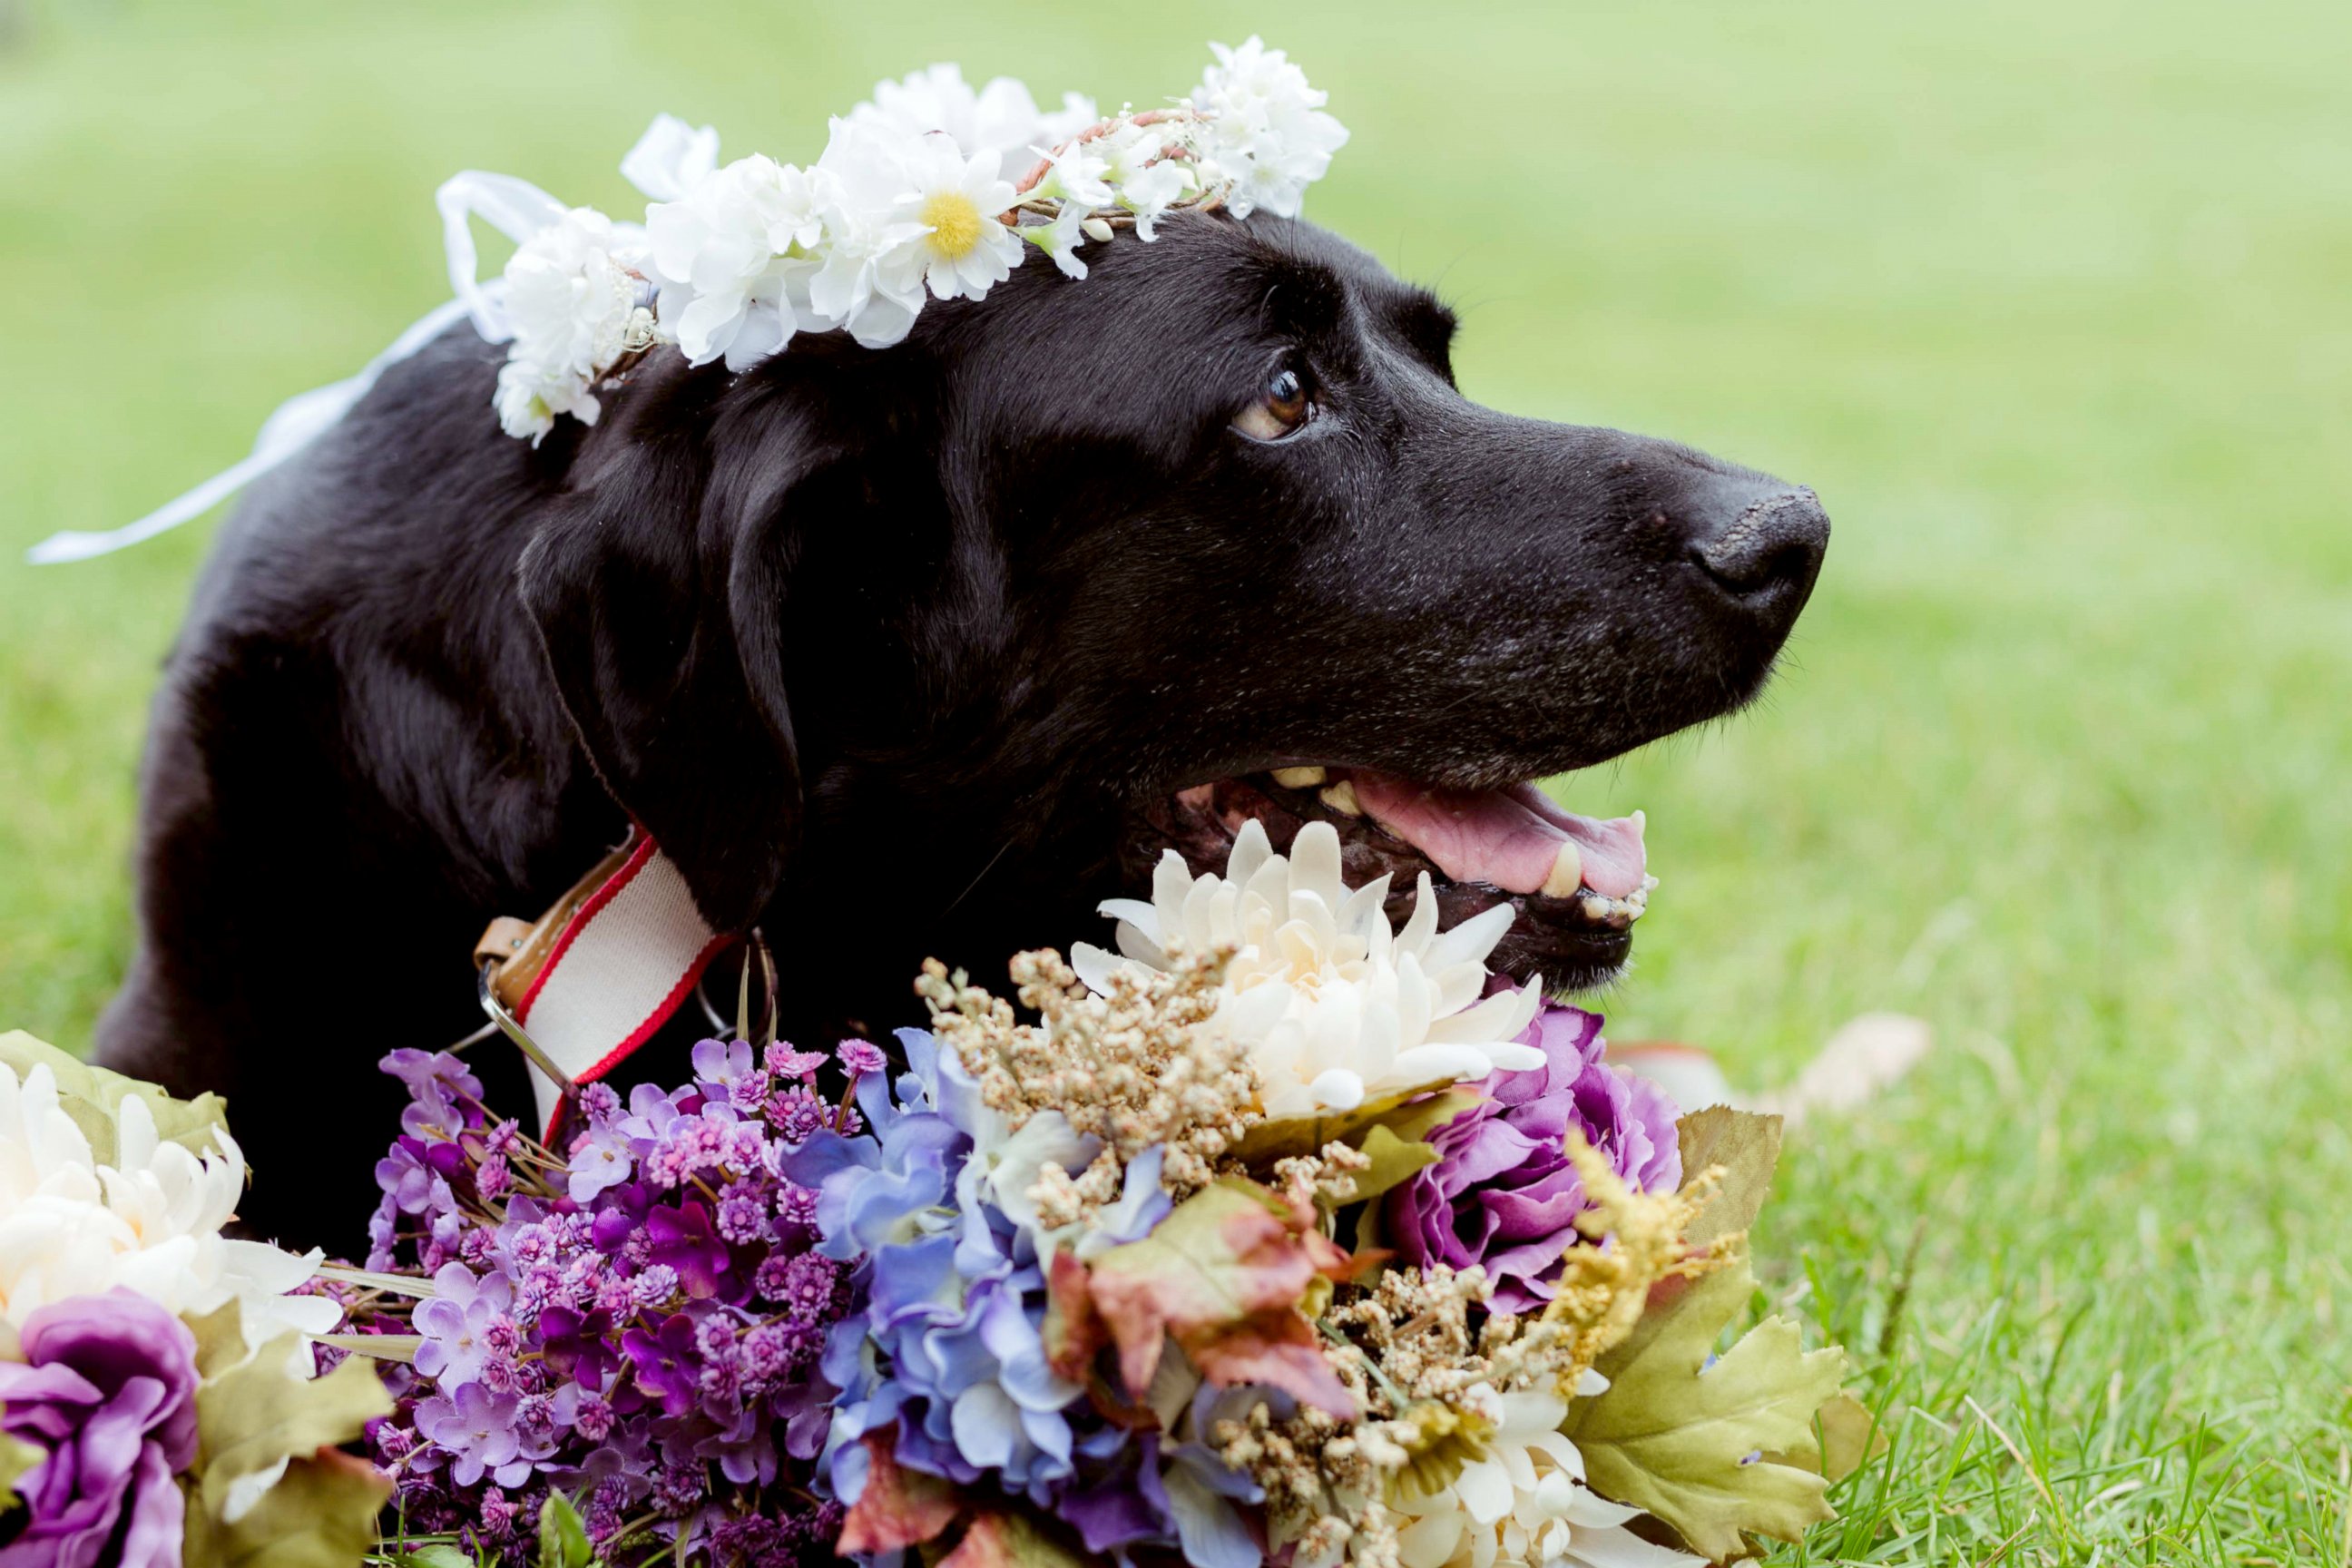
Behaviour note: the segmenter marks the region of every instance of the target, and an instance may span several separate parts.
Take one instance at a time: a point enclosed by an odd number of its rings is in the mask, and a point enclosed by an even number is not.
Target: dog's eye
[[[1286,366],[1274,373],[1261,395],[1234,420],[1234,427],[1244,435],[1259,441],[1276,441],[1295,432],[1312,417],[1314,411],[1312,389],[1305,372],[1295,366]]]

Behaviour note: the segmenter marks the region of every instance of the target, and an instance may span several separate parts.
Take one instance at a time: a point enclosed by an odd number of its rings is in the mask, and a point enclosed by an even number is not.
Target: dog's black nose
[[[1778,490],[1747,500],[1713,536],[1700,539],[1692,547],[1692,560],[1725,592],[1738,599],[1779,597],[1792,591],[1799,603],[1809,593],[1823,558],[1830,531],[1829,520],[1811,489],[1802,487]]]

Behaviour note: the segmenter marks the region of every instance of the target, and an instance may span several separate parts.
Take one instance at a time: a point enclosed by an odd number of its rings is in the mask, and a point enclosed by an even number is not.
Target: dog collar
[[[529,1059],[543,1142],[554,1148],[566,1107],[581,1086],[605,1077],[645,1045],[691,994],[711,959],[736,939],[714,931],[697,910],[685,879],[651,837],[638,827],[534,922],[503,916],[491,921],[475,949],[482,1008]]]

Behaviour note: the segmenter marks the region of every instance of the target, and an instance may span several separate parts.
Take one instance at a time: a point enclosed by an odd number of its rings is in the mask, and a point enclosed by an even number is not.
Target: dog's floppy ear
[[[786,874],[801,837],[803,790],[792,714],[783,686],[780,623],[798,533],[795,491],[842,455],[820,448],[802,420],[770,405],[762,416],[738,407],[713,417],[653,419],[583,446],[583,476],[520,557],[518,584],[562,698],[605,786],[678,867],[708,922],[725,932],[755,923]]]

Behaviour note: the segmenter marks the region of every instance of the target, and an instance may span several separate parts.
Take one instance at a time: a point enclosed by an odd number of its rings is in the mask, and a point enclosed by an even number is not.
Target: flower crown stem
[[[1047,156],[1040,159],[1015,185],[1016,196],[1026,195],[1044,180],[1050,172],[1055,158],[1081,144],[1096,141],[1126,124],[1143,126],[1179,121],[1205,121],[1212,117],[1194,109],[1179,108],[1144,111],[1137,114],[1108,117],[1099,121],[1062,143],[1055,145]]]

